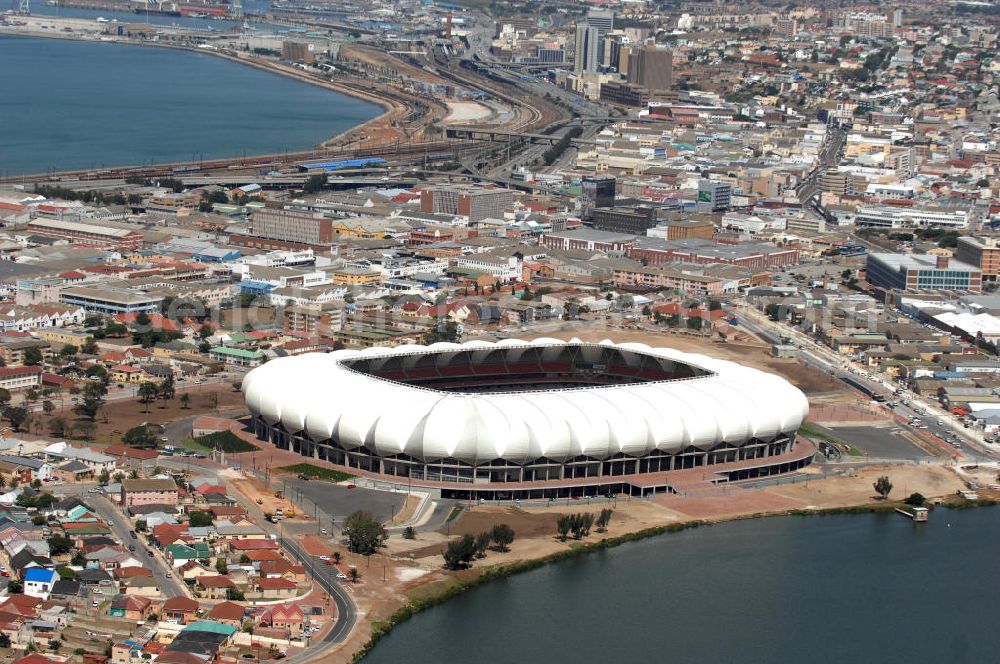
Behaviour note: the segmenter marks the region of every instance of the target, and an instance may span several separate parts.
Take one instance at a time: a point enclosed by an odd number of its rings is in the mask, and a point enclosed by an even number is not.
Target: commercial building
[[[544,339],[533,342],[474,343],[450,348],[413,347],[373,354],[349,350],[276,359],[247,374],[242,385],[256,435],[301,455],[390,477],[407,477],[416,484],[431,481],[444,498],[558,497],[610,491],[639,495],[672,490],[666,471],[709,466],[718,477],[744,477],[783,473],[811,463],[813,447],[795,442],[795,433],[808,412],[808,401],[799,390],[780,377],[737,364],[661,348],[641,348]]]
[[[608,103],[616,105],[638,108],[645,107],[650,100],[650,91],[643,87],[626,83],[614,81],[602,83],[600,91],[600,99]]]
[[[854,220],[856,225],[862,227],[889,228],[912,228],[931,227],[954,228],[959,229],[969,227],[968,211],[964,209],[894,206],[875,205],[877,206],[859,206],[856,211]]]
[[[11,391],[37,388],[41,386],[43,372],[41,366],[19,366],[13,367],[7,366],[5,367],[0,367],[0,388],[6,389]]]
[[[686,219],[671,219],[659,221],[656,226],[647,231],[647,236],[668,240],[682,240],[699,238],[710,240],[715,234],[715,223],[710,219],[684,218]]]
[[[698,183],[698,200],[699,208],[703,208],[714,211],[721,211],[727,209],[730,205],[731,194],[732,190],[731,186],[727,183],[703,179]]]
[[[667,241],[646,237],[638,237],[635,245],[629,248],[627,253],[630,258],[643,261],[648,265],[659,265],[671,262],[680,262],[702,264],[717,263],[733,265],[754,270],[771,270],[800,263],[800,250],[795,247],[776,247],[769,245],[753,243],[723,244],[701,239],[674,241]]]
[[[622,233],[629,233],[635,235],[642,235],[656,224],[656,209],[651,207],[640,206],[633,208],[622,207],[602,208],[594,208],[590,219],[594,229]]]
[[[549,249],[615,252],[623,252],[635,243],[636,239],[634,235],[604,231],[587,228],[579,228],[570,231],[547,233],[541,237],[540,243]]]
[[[268,242],[266,248],[290,248],[310,246],[328,246],[332,244],[336,236],[333,228],[334,220],[301,212],[277,209],[263,208],[254,212],[250,217],[247,227],[247,234],[252,237],[278,241],[283,244],[272,247]]]
[[[982,286],[982,273],[978,267],[942,256],[908,254],[872,253],[867,256],[866,272],[869,283],[878,288],[904,290],[951,290],[981,292]]]
[[[614,269],[613,282],[615,286],[626,289],[647,290],[678,290],[691,297],[703,297],[722,293],[724,285],[722,278],[697,274],[691,274],[679,269],[667,267],[644,267],[642,268],[618,268]]]
[[[658,48],[654,45],[646,45],[631,51],[627,82],[643,87],[653,93],[670,90],[673,84],[672,54],[670,50]]]
[[[68,240],[74,245],[101,248],[128,249],[136,249],[142,246],[144,236],[133,230],[77,222],[58,219],[37,218],[30,221],[27,226],[27,230],[31,234]]]
[[[955,255],[956,260],[979,268],[985,281],[996,281],[1000,271],[1000,241],[994,237],[985,238],[971,237],[959,237]]]
[[[457,184],[451,184],[430,187],[421,191],[421,211],[427,213],[437,213],[467,216],[470,222],[477,222],[487,218],[502,219],[505,212],[511,209],[514,203],[514,192],[510,189]]]
[[[177,505],[178,489],[173,479],[124,479],[121,485],[121,505],[127,509],[134,507],[149,505]]]
[[[72,286],[64,289],[60,295],[60,301],[65,304],[81,306],[88,312],[111,314],[117,314],[147,312],[158,312],[163,300],[162,295],[141,292],[133,290],[105,287]]]
[[[608,176],[584,176],[581,181],[581,195],[579,200],[583,217],[588,218],[595,207],[610,207],[614,205],[616,193],[616,178]]]

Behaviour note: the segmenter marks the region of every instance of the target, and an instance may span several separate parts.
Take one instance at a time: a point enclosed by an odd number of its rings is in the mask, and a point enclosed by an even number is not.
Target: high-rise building
[[[583,23],[578,23],[576,27],[575,57],[574,70],[577,75],[596,72],[599,61],[599,43],[600,39],[598,29]]]
[[[581,214],[588,219],[594,207],[610,207],[614,205],[616,190],[616,177],[584,176],[582,180],[582,192],[580,200],[581,206]]]
[[[433,213],[454,214],[465,216],[471,221],[479,221],[487,218],[502,219],[505,212],[513,206],[513,191],[509,189],[456,184],[435,186],[421,191],[421,212]]]
[[[333,222],[331,219],[293,211],[265,208],[255,211],[250,217],[247,228],[247,235],[256,238],[262,238],[292,245],[329,246],[334,240]],[[286,246],[276,244],[267,243],[261,246],[273,247]]]
[[[1000,239],[993,237],[959,237],[955,255],[957,261],[980,268],[984,280],[991,281],[996,281],[1000,275]]]
[[[644,45],[630,54],[630,61],[628,69],[628,82],[644,87],[652,92],[670,90],[673,81],[672,62],[672,51],[658,48],[654,45]]]
[[[731,186],[727,183],[703,179],[699,181],[698,192],[698,207],[714,211],[720,211],[728,208],[730,204],[731,192]]]
[[[610,10],[603,10],[591,9],[588,13],[586,19],[586,24],[591,27],[597,28],[599,37],[602,38],[614,28],[614,12]]]

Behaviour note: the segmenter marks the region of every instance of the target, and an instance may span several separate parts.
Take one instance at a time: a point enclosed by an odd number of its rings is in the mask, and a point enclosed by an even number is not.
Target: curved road
[[[288,660],[288,664],[297,664],[321,656],[325,650],[346,640],[357,622],[357,610],[353,600],[335,577],[337,567],[322,565],[317,558],[309,555],[293,540],[284,538],[280,526],[267,521],[261,508],[247,498],[226,479],[219,477],[227,489],[227,494],[243,506],[249,516],[269,535],[273,535],[289,553],[301,563],[307,572],[331,597],[337,607],[337,620],[324,637],[318,641],[312,641],[304,652]],[[189,462],[180,462],[161,458],[158,464],[162,466],[184,469],[189,468]],[[194,462],[201,468],[216,474],[220,468],[207,468],[206,464]]]

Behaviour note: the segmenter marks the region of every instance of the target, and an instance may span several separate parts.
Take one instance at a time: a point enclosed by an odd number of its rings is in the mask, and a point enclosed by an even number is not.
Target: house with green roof
[[[168,545],[165,549],[165,554],[168,559],[172,561],[174,566],[178,566],[188,561],[195,560],[205,560],[210,558],[211,554],[209,546],[207,542],[196,542],[191,545],[180,543],[175,543]]]
[[[265,361],[265,354],[260,351],[254,351],[237,348],[232,348],[220,346],[210,348],[209,356],[214,360],[237,366],[254,367],[258,366]]]

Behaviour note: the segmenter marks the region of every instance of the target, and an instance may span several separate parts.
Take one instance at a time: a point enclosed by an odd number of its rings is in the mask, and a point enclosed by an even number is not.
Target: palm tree
[[[356,583],[360,577],[360,573],[358,571],[356,567],[350,567],[348,574],[352,583]]]
[[[181,405],[182,409],[189,409],[189,406],[191,398],[188,393],[182,393],[179,398]]]
[[[342,554],[338,551],[337,551],[333,553],[333,560],[335,564],[339,564],[341,562],[342,558]]]

